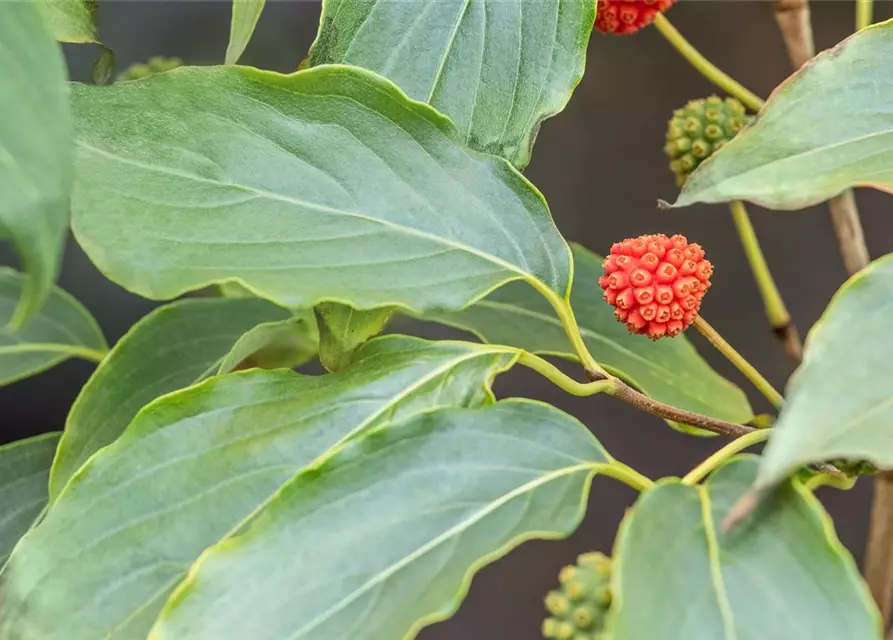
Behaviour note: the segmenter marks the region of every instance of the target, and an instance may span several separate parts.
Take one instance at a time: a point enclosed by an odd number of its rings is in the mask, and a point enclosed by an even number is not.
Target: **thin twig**
[[[792,67],[796,70],[815,56],[815,51],[808,0],[774,0],[773,5],[776,20],[781,31]]]
[[[796,366],[802,361],[802,345],[799,335],[775,282],[745,206],[741,201],[735,201],[730,204],[731,213],[746,256],[762,298],[768,319],[774,335],[782,344],[786,353]]]
[[[893,612],[893,518],[893,472],[882,472],[875,477],[874,492],[863,572],[872,594],[882,614],[884,630],[888,629]],[[852,191],[846,191],[828,202],[840,251],[848,274],[852,275],[867,266],[870,259],[854,197]],[[777,0],[774,4],[777,19],[794,68],[798,70],[814,53],[814,45],[811,28],[801,23],[809,20],[809,6],[807,0]],[[802,24],[799,29],[795,23]]]
[[[832,221],[840,250],[847,273],[852,275],[864,268],[871,261],[865,241],[864,234],[854,196],[852,190],[848,190],[828,201]]]
[[[737,437],[756,430],[754,427],[733,423],[682,409],[657,401],[637,391],[616,377],[606,378],[600,374],[587,372],[587,376],[594,382],[609,380],[614,384],[605,392],[643,411],[662,418],[690,426],[701,428],[718,434],[733,437]]]

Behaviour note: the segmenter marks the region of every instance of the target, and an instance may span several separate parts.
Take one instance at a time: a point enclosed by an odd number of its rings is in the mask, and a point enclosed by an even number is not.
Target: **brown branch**
[[[774,0],[773,5],[776,20],[785,42],[791,64],[794,69],[798,69],[815,55],[815,50],[811,24],[809,0]]]
[[[665,419],[700,428],[722,435],[735,438],[755,430],[755,428],[718,419],[677,408],[655,400],[635,390],[615,377],[614,388],[608,393],[641,410]]]
[[[637,391],[618,378],[614,377],[610,379],[614,385],[607,392],[611,395],[643,411],[661,418],[704,429],[723,436],[737,437],[756,430],[754,427],[738,424],[677,408],[665,403],[660,402]],[[599,373],[586,370],[587,377],[593,382],[609,379]]]
[[[893,613],[893,472],[882,472],[875,477],[874,492],[863,572],[872,594],[882,614],[884,629],[888,629]],[[870,260],[858,211],[852,191],[848,190],[829,201],[829,208],[840,251],[848,274],[852,275],[865,267]],[[774,4],[776,19],[782,32],[794,70],[798,69],[814,55],[814,44],[809,18],[809,0],[775,0]]]
[[[852,275],[866,267],[870,261],[868,250],[865,241],[864,234],[854,196],[852,190],[848,190],[838,196],[828,201],[831,216],[840,251],[848,274]]]
[[[782,344],[786,354],[798,367],[802,360],[802,343],[796,326],[790,321],[783,326],[773,327],[772,330],[774,335]]]

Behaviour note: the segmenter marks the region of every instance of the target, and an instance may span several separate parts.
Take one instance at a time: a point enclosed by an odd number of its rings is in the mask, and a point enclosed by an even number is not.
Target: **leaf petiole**
[[[588,396],[603,392],[608,392],[613,386],[612,379],[603,379],[585,383],[579,382],[568,376],[551,363],[540,357],[525,351],[521,351],[517,362],[539,373],[565,391],[576,396]]]
[[[748,433],[725,445],[700,463],[682,479],[682,483],[689,486],[693,486],[702,480],[711,472],[724,462],[736,454],[753,445],[767,440],[771,434],[772,429],[764,429]]]
[[[653,22],[654,26],[687,61],[706,78],[725,91],[738,99],[749,108],[758,112],[764,104],[763,100],[715,66],[684,38],[681,34],[663,14],[658,14]]]
[[[693,325],[710,343],[750,380],[759,391],[777,408],[781,408],[784,402],[783,396],[739,353],[708,323],[700,316],[696,316],[694,320]]]

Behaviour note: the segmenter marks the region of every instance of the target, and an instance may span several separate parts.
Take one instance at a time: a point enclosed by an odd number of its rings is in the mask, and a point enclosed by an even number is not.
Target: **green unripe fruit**
[[[132,65],[119,75],[117,79],[118,82],[136,80],[140,79],[177,68],[183,65],[183,61],[179,58],[167,58],[160,56],[154,56],[145,63],[136,63]]]
[[[665,152],[670,159],[670,166],[677,179],[677,185],[682,186],[694,170],[724,144],[730,140],[743,128],[752,121],[752,117],[747,115],[744,106],[734,98],[722,99],[715,95],[704,99],[692,100],[684,107],[676,110],[668,125],[666,139]]]
[[[604,628],[605,618],[611,602],[611,559],[600,553],[589,553],[579,556],[577,565],[564,567],[559,574],[560,589],[549,592],[545,599],[546,608],[551,616],[545,620],[542,626],[542,635],[549,640],[597,640]]]

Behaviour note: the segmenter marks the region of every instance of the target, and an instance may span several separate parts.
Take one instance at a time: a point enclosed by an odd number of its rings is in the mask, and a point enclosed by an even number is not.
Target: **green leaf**
[[[56,433],[48,433],[8,444],[0,447],[0,568],[2,568],[16,543],[32,526],[47,504],[47,483],[50,467],[60,434]]]
[[[341,63],[362,66],[390,78],[413,99],[428,102],[455,122],[467,147],[504,157],[521,169],[529,163],[534,140],[543,120],[562,111],[583,75],[587,47],[595,18],[594,0],[553,0],[548,2],[521,0],[417,0],[398,2],[387,0],[324,0],[320,31],[310,53],[309,65]]]
[[[281,368],[292,368],[302,365],[318,354],[319,339],[313,314],[308,311],[282,321],[263,323],[246,332],[236,343],[220,364],[216,373],[220,375],[238,369],[257,367],[266,369]]]
[[[748,200],[772,209],[798,209],[824,201],[853,186],[870,186],[889,192],[893,187],[893,87],[877,81],[889,73],[887,61],[893,53],[893,20],[863,30],[819,56],[796,73],[775,91],[753,126],[745,130],[704,163],[689,179],[675,206],[683,206],[699,202],[718,202]]]
[[[893,307],[893,253],[874,262],[843,285],[809,335],[802,364],[793,377],[786,394],[785,403],[766,449],[758,481],[762,487],[772,486],[803,464],[840,458],[869,461],[882,468],[893,468],[893,444],[889,437],[893,411],[893,388],[890,375],[893,347],[889,337],[890,314]]]
[[[320,335],[319,355],[322,364],[328,371],[337,371],[347,366],[360,346],[373,337],[379,334],[394,313],[394,308],[387,307],[365,311],[358,311],[349,306],[338,303],[328,302],[317,305],[316,312]]]
[[[309,308],[322,301],[336,299],[360,310],[390,305],[419,309],[464,307],[506,281],[525,278],[553,295],[565,295],[569,286],[570,254],[539,192],[503,160],[465,150],[452,124],[428,106],[410,101],[393,84],[365,70],[347,67],[317,67],[286,76],[244,67],[181,68],[140,81],[107,87],[73,86],[78,156],[73,206],[75,234],[103,273],[130,290],[150,298],[167,298],[213,283],[236,279],[256,293],[292,308]]]
[[[754,415],[743,392],[711,369],[684,336],[652,342],[643,336],[630,335],[624,325],[615,319],[611,307],[603,301],[597,281],[602,272],[601,258],[580,245],[573,245],[575,271],[571,302],[586,345],[598,362],[649,396],[677,407],[734,422],[746,422]],[[509,284],[472,306],[458,313],[429,314],[423,317],[473,332],[485,342],[510,345],[530,351],[576,360],[572,347],[560,323],[546,301],[528,286]]]
[[[28,278],[10,268],[0,267],[0,387],[41,372],[72,357],[78,357],[96,361],[101,360],[108,348],[100,329],[90,313],[74,298],[58,287],[53,287],[48,298],[37,314],[18,330],[11,330],[11,322],[23,291],[27,286]]]
[[[92,457],[70,480],[43,522],[26,536],[11,557],[0,586],[4,599],[4,614],[0,619],[0,639],[31,637],[48,640],[144,639],[159,609],[204,549],[237,532],[297,473],[339,443],[384,422],[402,419],[432,407],[491,403],[490,378],[513,364],[518,355],[507,349],[460,343],[434,343],[393,335],[365,344],[350,369],[323,376],[303,376],[287,370],[239,372],[164,397],[142,410],[119,439]]]
[[[71,118],[69,111],[65,64],[59,47],[46,31],[36,6],[29,2],[0,2],[0,99],[0,226],[17,248],[24,269],[30,276],[11,322],[16,328],[35,314],[50,295],[58,271],[69,221],[69,192],[72,174]]]
[[[299,364],[312,356],[310,326],[306,319],[291,319],[287,310],[260,299],[218,299],[182,300],[157,309],[138,322],[116,345],[81,391],[69,414],[50,482],[51,502],[55,500],[70,477],[96,451],[118,438],[140,409],[160,396],[187,387],[216,374],[230,371],[252,355],[260,352],[262,366],[263,349],[273,349],[273,366]],[[283,333],[290,330],[298,349],[280,351],[290,338]]]
[[[665,481],[641,496],[621,526],[615,547],[613,585],[615,595],[608,623],[608,636],[613,640],[677,640],[812,640],[819,638],[881,639],[880,618],[854,563],[834,533],[833,525],[816,498],[799,483],[786,484],[760,507],[754,518],[723,534],[717,528],[736,501],[753,480],[757,465],[755,457],[739,457],[718,470],[704,486],[688,487],[675,480]]]
[[[236,64],[247,46],[254,32],[257,23],[264,8],[266,0],[233,0],[230,37],[225,59],[226,64]]]
[[[97,0],[31,0],[39,10],[43,20],[56,40],[71,43],[100,43],[96,17],[98,5]]]
[[[399,425],[386,425],[310,468],[286,485],[247,531],[205,552],[166,607],[150,635],[151,640],[190,639],[315,640],[361,637],[365,640],[391,640],[413,637],[423,626],[450,616],[462,600],[474,572],[528,538],[565,538],[582,520],[591,476],[614,461],[581,423],[551,406],[515,399],[482,409],[447,409],[421,415]]]

